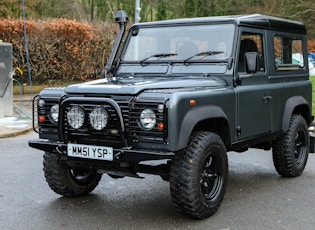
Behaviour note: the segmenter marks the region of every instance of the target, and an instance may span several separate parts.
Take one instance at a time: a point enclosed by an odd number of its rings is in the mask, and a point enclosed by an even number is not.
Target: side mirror
[[[245,69],[247,73],[256,73],[259,69],[260,63],[259,56],[257,52],[247,52],[244,54],[245,64]]]

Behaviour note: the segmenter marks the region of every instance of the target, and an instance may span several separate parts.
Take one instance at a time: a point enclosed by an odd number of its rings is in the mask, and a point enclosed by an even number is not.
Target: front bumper
[[[114,155],[113,158],[114,161],[129,162],[137,162],[155,160],[169,159],[173,159],[175,155],[173,152],[168,152],[150,151],[146,150],[125,148],[120,148],[122,149],[114,149],[113,152]],[[51,141],[37,139],[35,140],[30,140],[29,142],[29,146],[46,152],[55,153],[62,155],[66,157],[67,157],[67,144],[63,143],[49,142]]]

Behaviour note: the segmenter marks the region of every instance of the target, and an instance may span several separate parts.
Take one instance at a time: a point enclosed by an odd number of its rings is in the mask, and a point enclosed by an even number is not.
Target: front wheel
[[[98,173],[94,170],[79,168],[72,168],[68,166],[65,162],[61,160],[59,155],[52,153],[47,153],[47,151],[44,155],[43,167],[45,177],[48,184],[51,189],[58,194],[67,197],[75,197],[84,195],[90,193],[98,184],[101,179],[102,175]]]
[[[172,199],[176,209],[180,212],[188,216],[198,219],[207,218],[217,211],[221,204],[227,187],[228,167],[228,162],[224,143],[216,133],[205,132],[197,132],[192,135],[189,145],[183,150],[178,153],[173,161],[170,172],[170,187]]]
[[[295,177],[301,175],[306,165],[308,157],[309,149],[309,136],[307,124],[304,118],[300,115],[293,115],[291,119],[290,125],[288,130],[279,138],[274,142],[273,147],[273,159],[276,170],[280,175],[287,177]]]

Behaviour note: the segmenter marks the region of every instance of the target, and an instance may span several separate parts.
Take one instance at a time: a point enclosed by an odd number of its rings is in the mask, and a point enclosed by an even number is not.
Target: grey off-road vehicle
[[[170,183],[170,193],[176,209],[187,216],[199,219],[208,217],[218,210],[227,188],[228,174],[227,151],[245,152],[248,148],[271,149],[275,168],[280,175],[286,177],[298,177],[304,170],[310,150],[310,140],[308,128],[313,119],[311,115],[311,84],[308,73],[306,29],[302,23],[257,14],[253,15],[183,19],[134,24],[126,33],[127,16],[122,10],[115,14],[120,30],[101,78],[86,83],[71,85],[65,88],[50,88],[42,90],[34,99],[34,128],[39,134],[39,140],[29,140],[29,146],[44,151],[44,173],[49,186],[54,192],[67,197],[77,197],[91,192],[98,184],[104,173],[116,179],[128,176],[142,178],[143,173],[159,175]]]

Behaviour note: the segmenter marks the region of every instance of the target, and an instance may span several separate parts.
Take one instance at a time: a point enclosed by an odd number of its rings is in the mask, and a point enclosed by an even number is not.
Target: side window
[[[246,52],[257,52],[260,58],[260,66],[259,71],[264,71],[264,60],[263,43],[262,34],[254,33],[243,33],[241,37],[241,42],[239,56],[239,62],[238,66],[239,72],[243,72],[245,71],[245,67],[244,56]]]
[[[303,68],[305,64],[303,59],[302,44],[302,39],[282,36],[278,35],[276,35],[273,40],[274,46],[275,64],[276,70],[281,71],[298,69]]]

